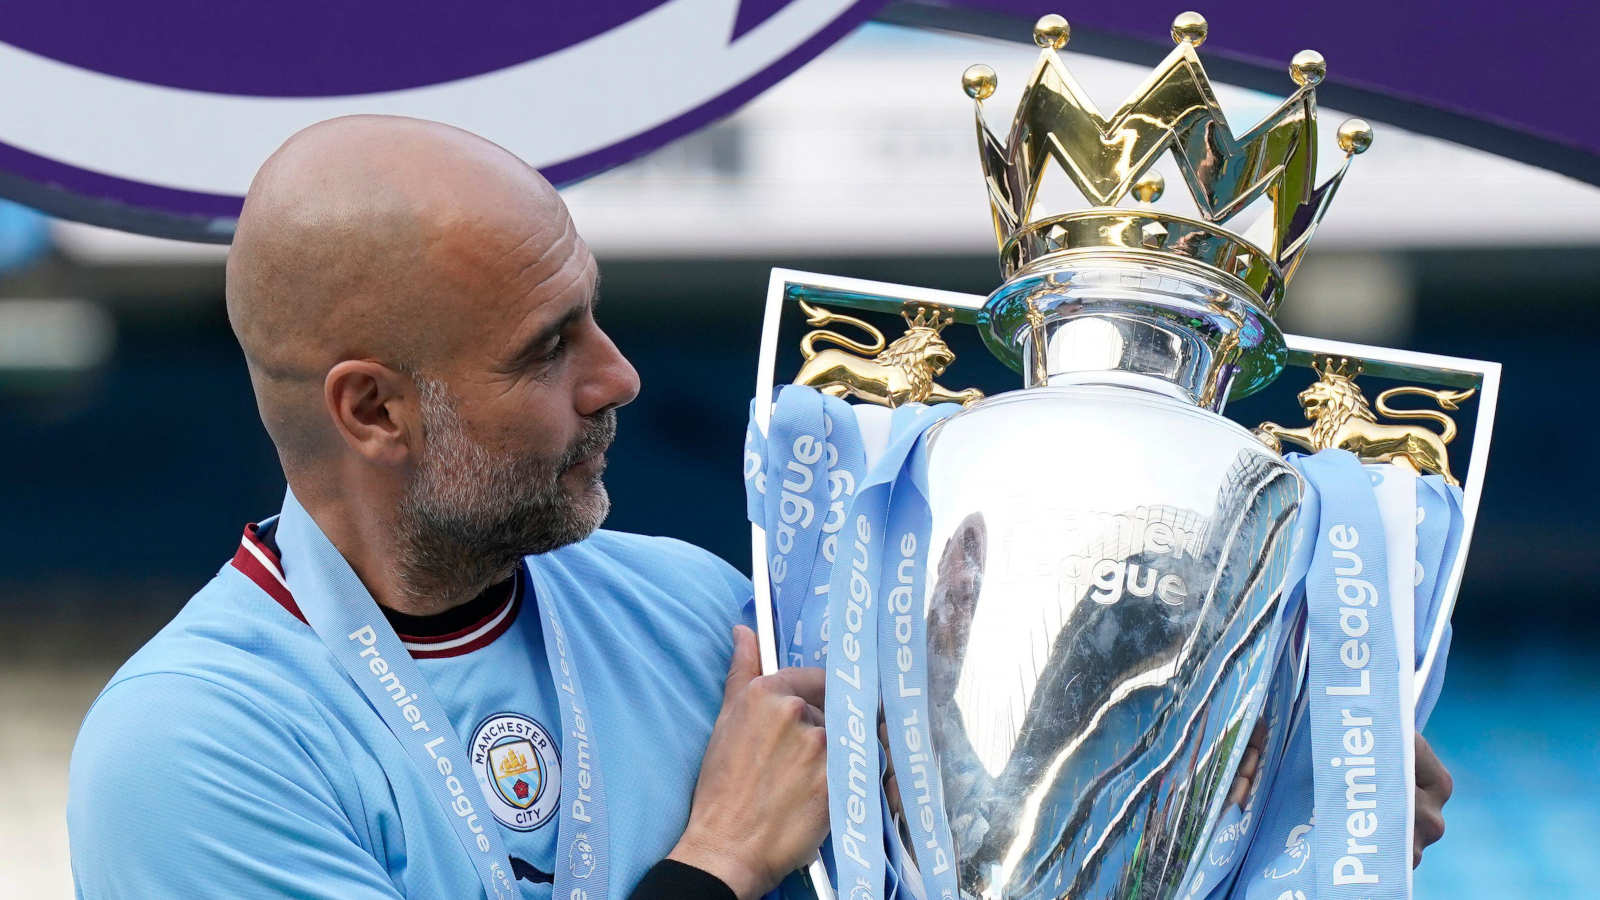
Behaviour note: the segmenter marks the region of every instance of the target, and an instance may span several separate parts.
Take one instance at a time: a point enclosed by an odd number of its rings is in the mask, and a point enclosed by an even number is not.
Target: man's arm
[[[682,900],[689,897],[698,900],[736,900],[736,896],[732,889],[718,877],[696,867],[668,858],[660,861],[646,873],[630,895],[629,900]]]
[[[359,844],[348,815],[340,808],[324,773],[309,758],[294,733],[230,689],[187,675],[159,673],[137,676],[111,687],[88,713],[73,752],[67,813],[77,897],[89,900],[162,897],[321,898],[344,900],[396,900],[400,896],[380,863]]]

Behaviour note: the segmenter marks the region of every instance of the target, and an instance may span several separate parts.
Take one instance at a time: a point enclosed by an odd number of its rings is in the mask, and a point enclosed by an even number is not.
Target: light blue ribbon
[[[1418,479],[1419,515],[1423,518],[1418,527],[1418,557],[1423,577],[1417,588],[1416,665],[1421,665],[1437,620],[1444,613],[1447,600],[1444,593],[1461,548],[1461,539],[1464,528],[1463,499],[1460,487],[1446,483],[1439,475],[1429,475]],[[1416,726],[1419,731],[1425,726],[1442,690],[1452,633],[1451,625],[1446,623],[1432,670],[1419,692],[1416,714]]]
[[[890,413],[888,448],[868,474],[856,408],[808,388],[789,386],[777,391],[767,435],[752,423],[747,433],[744,465],[748,514],[766,530],[775,615],[788,645],[787,664],[823,664],[828,674],[827,714],[830,737],[830,812],[834,826],[826,852],[841,895],[859,900],[924,897],[928,876],[943,884],[934,896],[955,897],[952,855],[926,719],[925,671],[921,620],[905,653],[914,655],[915,664],[902,674],[895,626],[882,599],[892,595],[904,602],[917,597],[919,619],[928,511],[920,491],[903,491],[926,428],[959,408],[910,405]],[[917,871],[899,840],[881,784],[885,759],[878,744],[877,717],[880,701],[902,727],[890,730],[911,805],[907,822],[919,858],[941,861],[926,874]],[[910,531],[914,549],[910,561],[895,556],[903,544],[895,536]],[[915,580],[909,588],[883,581],[905,577]],[[884,683],[893,683],[895,697],[879,697]],[[915,497],[918,503],[895,505],[895,496]]]
[[[478,875],[487,897],[507,900],[520,896],[494,819],[482,805],[486,802],[481,786],[475,792],[469,759],[445,712],[433,696],[417,666],[353,569],[290,492],[286,497],[277,528],[279,544],[284,553],[285,582],[303,616],[404,748],[420,778],[427,784]]]
[[[830,625],[828,615],[832,569],[837,559],[842,532],[850,506],[866,473],[866,464],[863,444],[855,413],[849,403],[824,394],[824,422],[827,440],[827,511],[823,518],[818,560],[811,570],[807,598],[802,608],[801,621],[796,630],[800,665],[821,666],[825,663]]]
[[[544,642],[559,705],[563,732],[561,745],[565,762],[562,766],[562,788],[553,897],[571,900],[605,900],[608,896],[610,856],[607,800],[598,752],[594,749],[598,742],[582,685],[579,660],[574,652],[554,597],[537,566],[529,565],[527,569],[542,618]]]
[[[827,464],[823,395],[812,389],[791,385],[780,389],[769,428],[765,461],[765,493],[762,521],[766,523],[767,562],[774,605],[777,647],[788,648],[787,665],[799,664],[795,641],[810,587],[811,573],[816,566],[827,504]]]
[[[1309,620],[1307,631],[1289,630],[1288,640],[1309,640],[1308,681],[1285,688],[1285,673],[1297,656],[1292,647],[1281,665],[1273,693],[1300,688],[1282,757],[1266,756],[1247,810],[1259,810],[1259,819],[1236,880],[1211,894],[1258,900],[1320,900],[1343,897],[1406,897],[1411,850],[1408,842],[1411,786],[1405,780],[1401,697],[1377,668],[1383,658],[1383,674],[1398,673],[1401,662],[1395,654],[1384,554],[1384,524],[1378,519],[1373,479],[1383,477],[1383,467],[1363,467],[1345,451],[1325,451],[1314,456],[1289,456],[1308,481],[1286,592],[1290,610],[1304,603]],[[1420,665],[1437,617],[1443,613],[1446,577],[1458,553],[1463,522],[1459,490],[1432,476],[1417,479],[1416,559],[1391,561],[1413,571],[1415,622],[1416,653],[1403,664]],[[1446,625],[1445,639],[1414,711],[1420,729],[1441,689],[1450,634]],[[1328,687],[1355,687],[1360,656],[1360,641],[1367,641],[1368,694],[1328,694]],[[1378,606],[1346,602],[1369,594],[1356,580],[1366,580]],[[1368,632],[1356,639],[1346,629],[1358,631],[1364,614]],[[1374,719],[1372,725],[1346,725],[1347,720]]]
[[[880,580],[880,624],[878,650],[883,710],[905,818],[919,867],[925,898],[955,900],[958,896],[954,848],[944,804],[943,785],[933,747],[928,710],[925,601],[927,557],[932,520],[927,498],[927,451],[926,430],[918,436],[892,492],[888,526],[884,539],[888,549]],[[956,411],[953,407],[935,407],[927,419],[943,418]]]
[[[878,636],[889,523],[888,514],[893,488],[924,429],[953,410],[908,405],[894,410],[889,445],[883,456],[875,462],[849,508],[829,589],[830,638],[827,649],[825,718],[829,738],[828,769],[831,834],[838,894],[851,900],[876,900],[883,895],[886,867],[880,778],[881,757],[876,729],[880,697]]]
[[[753,398],[744,441],[743,462],[743,481],[745,488],[747,521],[766,528],[766,475],[767,437],[758,424],[755,415],[755,406],[758,401]]]
[[[1409,833],[1411,784],[1406,768],[1405,736],[1400,668],[1414,663],[1398,656],[1383,525],[1370,483],[1386,476],[1377,470],[1364,470],[1355,457],[1342,451],[1327,451],[1301,460],[1301,467],[1321,488],[1322,506],[1317,545],[1306,581],[1310,643],[1308,680],[1315,808],[1319,814],[1315,837],[1316,897],[1333,900],[1408,897],[1411,853]]]
[[[828,624],[828,597],[832,565],[837,556],[839,534],[865,468],[864,453],[855,415],[848,403],[806,387],[790,385],[777,390],[767,436],[760,433],[753,416],[746,433],[744,473],[749,520],[764,528],[778,646],[784,649],[784,665],[823,665]]]

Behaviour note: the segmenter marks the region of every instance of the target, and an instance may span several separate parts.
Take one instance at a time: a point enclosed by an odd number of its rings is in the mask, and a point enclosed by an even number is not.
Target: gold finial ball
[[[962,78],[963,89],[968,96],[976,100],[982,101],[993,95],[997,86],[997,76],[993,68],[984,64],[976,64],[968,67],[963,73]]]
[[[1164,191],[1165,183],[1164,176],[1155,171],[1148,171],[1137,179],[1131,186],[1132,193],[1139,202],[1148,204],[1160,199]]]
[[[1361,154],[1369,148],[1373,139],[1373,130],[1369,123],[1359,118],[1350,118],[1341,124],[1337,133],[1338,144],[1341,149],[1350,154]]]
[[[1067,44],[1070,37],[1070,26],[1065,18],[1057,14],[1048,14],[1038,19],[1034,27],[1033,34],[1034,43],[1042,48],[1059,50]]]
[[[1200,13],[1192,11],[1188,11],[1180,14],[1174,19],[1171,28],[1171,35],[1175,44],[1189,43],[1197,48],[1204,42],[1208,34],[1208,23]]]
[[[1297,85],[1306,86],[1314,86],[1321,83],[1325,77],[1327,69],[1325,58],[1318,52],[1310,49],[1298,52],[1291,60],[1290,67],[1291,78]]]

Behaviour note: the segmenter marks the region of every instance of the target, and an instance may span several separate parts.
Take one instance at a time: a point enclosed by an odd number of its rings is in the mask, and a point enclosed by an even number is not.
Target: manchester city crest
[[[561,782],[559,752],[549,732],[535,720],[519,714],[503,713],[486,718],[473,732],[469,748],[474,770],[496,819],[508,827],[522,831],[534,830],[552,820],[558,810]]]

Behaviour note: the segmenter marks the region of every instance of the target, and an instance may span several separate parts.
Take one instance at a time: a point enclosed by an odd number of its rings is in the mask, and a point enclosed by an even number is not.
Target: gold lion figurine
[[[953,392],[933,382],[934,377],[942,374],[956,357],[938,333],[954,320],[951,315],[933,308],[921,307],[903,312],[908,330],[886,347],[883,332],[861,319],[830,311],[799,301],[808,323],[816,328],[801,339],[801,352],[805,361],[793,383],[812,386],[829,395],[842,398],[852,396],[871,403],[892,407],[913,403],[957,402],[967,406],[983,398],[983,393],[973,388]],[[859,328],[872,339],[863,343],[821,327],[837,322]],[[838,346],[818,350],[817,342],[831,343]]]
[[[1274,450],[1281,450],[1281,440],[1287,440],[1313,452],[1336,447],[1351,452],[1364,461],[1398,463],[1421,473],[1436,473],[1451,485],[1460,484],[1450,470],[1446,447],[1458,433],[1452,418],[1432,409],[1397,410],[1387,405],[1392,397],[1409,394],[1432,398],[1443,410],[1457,410],[1461,402],[1473,396],[1476,390],[1446,391],[1410,386],[1395,387],[1377,395],[1376,411],[1392,419],[1424,419],[1441,425],[1439,433],[1423,426],[1379,423],[1355,379],[1363,370],[1346,359],[1323,358],[1312,364],[1320,379],[1296,396],[1311,425],[1293,430],[1269,421],[1258,426],[1255,433]]]

